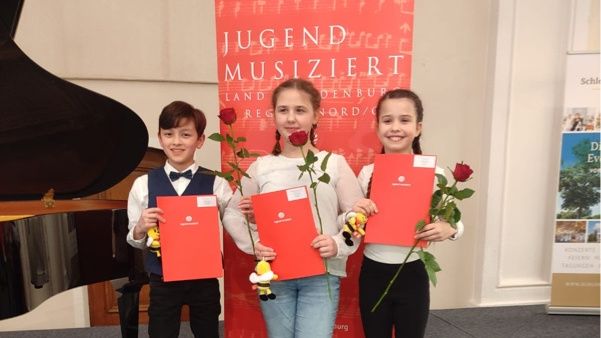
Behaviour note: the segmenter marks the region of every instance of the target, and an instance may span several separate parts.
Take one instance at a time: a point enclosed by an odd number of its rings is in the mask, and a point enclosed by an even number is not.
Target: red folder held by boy
[[[219,229],[219,212],[217,206],[216,195],[204,195],[202,196],[163,196],[157,197],[157,206],[163,210],[166,223],[159,223],[162,264],[164,281],[172,281],[223,277],[223,271]]]
[[[316,230],[309,197],[305,186],[255,195],[251,197],[261,243],[274,249],[277,255],[271,263],[273,271],[278,274],[278,280],[284,280],[324,274],[325,270],[324,263],[317,250],[311,247],[310,243],[318,234]]]
[[[436,156],[405,154],[378,154],[375,158],[370,194],[370,198],[375,202],[378,207],[379,212],[369,218],[366,230],[365,242],[401,246],[412,246],[415,242],[416,225],[421,219],[429,224],[429,210],[433,191],[436,161]],[[417,247],[423,247],[427,245],[427,241],[420,241]]]

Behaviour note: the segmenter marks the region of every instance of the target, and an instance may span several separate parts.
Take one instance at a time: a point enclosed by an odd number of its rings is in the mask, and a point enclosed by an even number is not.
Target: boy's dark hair
[[[376,120],[379,121],[380,113],[381,106],[382,102],[388,99],[400,99],[405,98],[410,100],[413,102],[416,109],[416,119],[418,123],[423,121],[424,112],[423,107],[421,100],[417,94],[410,90],[406,89],[396,89],[385,92],[380,98],[377,104],[376,109]],[[412,145],[413,153],[416,154],[422,154],[420,140],[422,133],[414,138]],[[384,150],[381,151],[384,153]]]
[[[283,90],[290,89],[296,89],[305,93],[308,94],[310,99],[313,110],[317,113],[320,107],[321,101],[321,96],[319,92],[310,81],[298,78],[292,78],[285,81],[278,85],[273,91],[271,101],[272,107],[275,113],[276,106],[278,97]],[[280,140],[281,136],[276,129],[275,144],[271,154],[278,155],[281,153]],[[315,147],[315,130],[318,125],[314,125],[311,129],[309,137],[311,144]]]
[[[203,135],[206,127],[206,117],[202,111],[183,101],[173,101],[173,102],[164,107],[159,118],[159,129],[169,129],[178,127],[180,123],[183,119],[189,119],[194,122],[195,128],[199,137]]]

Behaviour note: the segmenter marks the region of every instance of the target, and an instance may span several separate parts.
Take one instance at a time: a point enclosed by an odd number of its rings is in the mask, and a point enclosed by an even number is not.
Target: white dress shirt
[[[128,199],[128,208],[127,208],[129,223],[129,231],[127,235],[127,242],[134,247],[142,249],[146,247],[146,237],[136,241],[133,236],[134,228],[138,222],[142,213],[148,206],[148,175],[146,174],[137,178],[134,182],[130,191]],[[227,181],[220,177],[216,176],[213,187],[213,193],[216,197],[220,215],[224,214],[226,207],[232,196],[232,191]],[[191,180],[184,177],[181,177],[175,181],[170,181],[177,194],[181,196],[189,184]],[[163,168],[168,177],[171,171],[179,172],[173,166],[166,162]],[[181,172],[191,170],[194,175],[199,167],[195,162],[190,166]]]

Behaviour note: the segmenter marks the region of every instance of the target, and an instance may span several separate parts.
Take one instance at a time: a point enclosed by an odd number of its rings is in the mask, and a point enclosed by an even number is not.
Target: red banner
[[[215,0],[218,64],[219,96],[220,108],[233,107],[237,110],[236,135],[247,137],[246,146],[251,152],[270,153],[275,141],[275,130],[271,106],[271,90],[291,76],[311,80],[322,95],[317,144],[319,148],[344,155],[356,173],[364,164],[371,163],[380,146],[375,133],[375,104],[382,93],[390,89],[410,87],[411,72],[413,16],[413,0],[365,1],[311,0],[249,1]],[[256,293],[251,288],[247,277],[254,265],[252,257],[239,252],[229,237],[224,237],[225,262],[225,301],[226,337],[259,337],[266,336]],[[358,271],[362,255],[359,251],[349,259],[347,270],[349,276],[343,280],[339,310],[334,337],[363,337],[358,307]],[[224,171],[232,157],[231,150],[223,145],[221,154]],[[246,169],[251,160],[242,162]]]

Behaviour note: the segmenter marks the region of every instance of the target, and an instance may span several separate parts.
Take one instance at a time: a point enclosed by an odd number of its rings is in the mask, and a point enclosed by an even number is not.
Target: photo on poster
[[[598,132],[580,132],[576,133],[562,133],[561,160],[561,164],[556,208],[557,212],[556,219],[599,219],[600,209],[600,170],[599,165],[600,151],[599,147],[601,134]]]
[[[596,221],[588,221],[587,224],[587,238],[586,242],[589,243],[600,243],[601,241],[600,221],[598,220],[594,220]]]
[[[586,227],[586,221],[556,221],[555,238],[555,243],[585,243]]]
[[[601,121],[599,107],[575,107],[573,108],[567,108],[564,112],[562,120],[562,131],[567,132],[596,131],[601,130]]]

